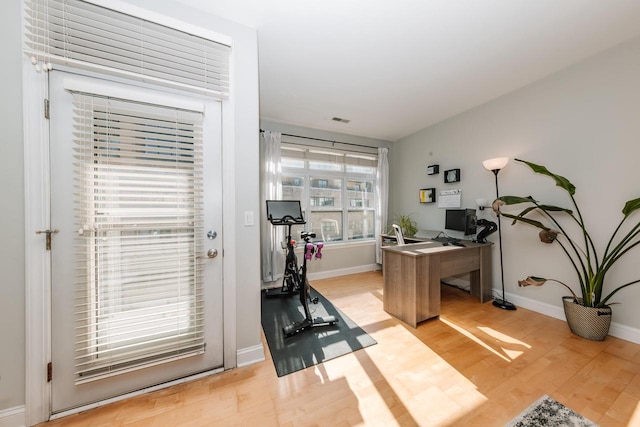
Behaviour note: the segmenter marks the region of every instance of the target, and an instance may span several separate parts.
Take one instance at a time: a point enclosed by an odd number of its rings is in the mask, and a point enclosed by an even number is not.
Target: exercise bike
[[[304,311],[304,319],[283,327],[284,336],[288,337],[311,328],[334,325],[339,320],[334,316],[329,316],[313,318],[308,303],[318,304],[318,297],[311,297],[309,283],[307,277],[307,262],[315,255],[316,259],[320,259],[323,243],[312,244],[312,239],[316,237],[316,233],[303,231],[300,238],[304,241],[304,253],[302,266],[298,266],[297,257],[295,253],[295,243],[291,238],[291,226],[298,224],[307,224],[303,217],[299,201],[267,201],[267,218],[274,225],[288,225],[287,241],[286,248],[287,248],[285,272],[281,294],[289,295],[297,291],[299,295],[299,299]]]
[[[280,289],[267,289],[265,292],[266,297],[279,297],[283,296],[287,297],[299,293],[301,280],[295,252],[296,241],[292,239],[291,231],[293,225],[303,225],[305,224],[300,207],[299,201],[291,203],[290,201],[267,201],[267,216],[272,225],[279,226],[287,226],[286,245],[282,248],[286,250],[285,265],[282,285]]]

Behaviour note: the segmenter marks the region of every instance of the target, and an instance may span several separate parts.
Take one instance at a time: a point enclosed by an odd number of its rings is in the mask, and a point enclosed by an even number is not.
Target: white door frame
[[[48,420],[51,415],[51,387],[47,380],[47,364],[51,359],[51,307],[50,288],[51,268],[49,255],[45,248],[43,234],[36,235],[36,231],[49,229],[50,212],[49,208],[50,184],[49,161],[49,122],[44,116],[44,99],[48,96],[47,77],[46,72],[37,72],[26,56],[23,60],[24,185],[25,203],[25,349],[26,354],[25,367],[25,421],[27,426]],[[235,163],[234,138],[234,103],[232,95],[228,100],[222,100],[222,119],[223,241],[223,322],[224,370],[237,367],[236,320],[236,246],[235,183],[233,167]]]

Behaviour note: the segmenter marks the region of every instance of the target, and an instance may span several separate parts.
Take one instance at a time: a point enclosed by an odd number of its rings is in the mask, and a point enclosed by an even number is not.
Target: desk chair
[[[393,229],[394,227],[397,243],[399,245],[405,245],[405,243],[402,230],[401,227],[396,224],[392,224]]]

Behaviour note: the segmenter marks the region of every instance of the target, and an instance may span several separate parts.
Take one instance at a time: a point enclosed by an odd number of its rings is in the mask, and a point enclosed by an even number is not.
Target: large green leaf
[[[525,197],[517,196],[502,196],[497,199],[503,201],[506,205],[510,205],[522,203],[531,203],[535,201],[532,196]]]
[[[551,205],[540,205],[539,207],[542,209],[546,211],[553,212],[565,212],[569,214],[571,214],[574,212],[570,209]]]
[[[526,216],[529,212],[534,211],[537,209],[538,209],[538,207],[534,205],[526,208],[518,214],[518,217],[522,217]]]
[[[638,199],[631,200],[627,202],[626,203],[622,211],[626,218],[628,216],[635,211],[639,209],[640,209],[640,198],[636,198]]]
[[[575,186],[566,178],[562,176],[555,174],[551,172],[544,166],[523,160],[519,159],[514,160],[527,164],[534,172],[542,174],[551,177],[556,183],[556,185],[566,190],[569,194],[574,195],[576,190]]]
[[[544,230],[548,230],[549,228],[542,223],[538,221],[518,215],[514,215],[505,213],[501,213],[500,215],[514,220],[512,224],[514,224],[517,222],[523,222]]]
[[[497,199],[504,201],[503,202],[507,205],[511,205],[523,203],[534,203],[535,201],[532,196],[523,197],[519,196],[502,196]],[[539,208],[546,211],[553,212],[565,212],[569,214],[574,212],[570,209],[552,205],[544,205],[538,205],[529,207],[528,210],[534,210]]]

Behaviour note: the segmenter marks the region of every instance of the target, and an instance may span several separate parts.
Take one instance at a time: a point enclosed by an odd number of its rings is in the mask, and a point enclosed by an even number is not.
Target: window
[[[81,382],[144,366],[203,352],[205,347],[203,330],[202,273],[197,256],[202,250],[202,126],[202,113],[79,94],[75,94],[76,119],[75,148],[78,160],[75,173],[79,184],[75,202],[78,221],[76,328],[76,382]]]
[[[25,51],[33,60],[51,64],[60,64],[98,72],[209,95],[223,99],[229,96],[229,46],[198,36],[80,0],[26,0],[26,40]]]
[[[307,222],[305,229],[316,233],[318,239],[328,242],[339,242],[358,241],[375,238],[375,184],[377,164],[377,155],[350,152],[332,149],[326,149],[283,143],[281,152],[282,162],[282,170],[283,200],[300,200],[304,211]],[[291,235],[295,239],[303,227],[294,228]]]

